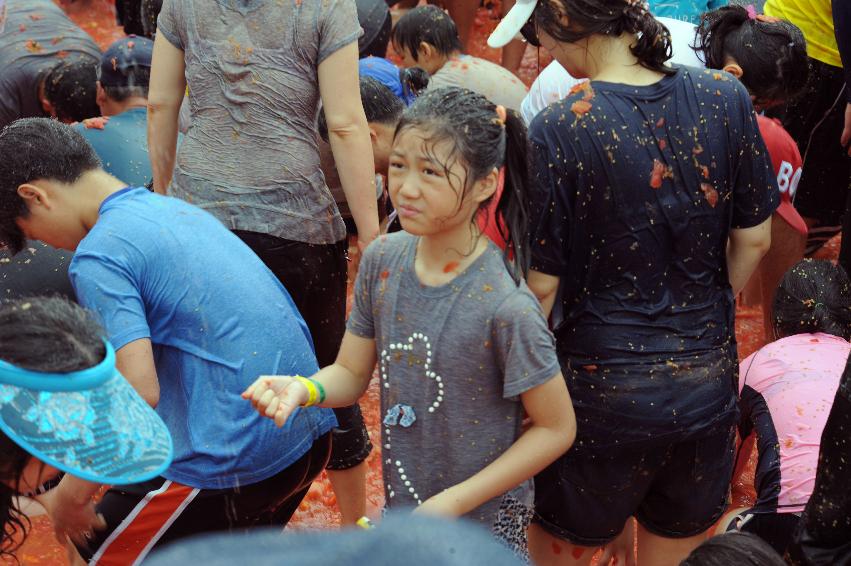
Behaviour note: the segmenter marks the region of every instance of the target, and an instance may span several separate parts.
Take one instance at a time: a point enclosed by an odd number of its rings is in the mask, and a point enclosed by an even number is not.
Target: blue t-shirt
[[[120,114],[110,117],[102,130],[97,128],[87,128],[82,122],[74,126],[93,147],[100,158],[105,171],[131,186],[146,186],[152,179],[152,175],[147,143],[146,108],[131,108]]]
[[[729,4],[727,0],[650,0],[650,11],[657,17],[666,17],[690,22],[697,25],[700,21],[700,16],[705,12],[710,11]]]
[[[169,428],[174,441],[175,459],[164,477],[200,489],[222,489],[259,482],[283,470],[307,452],[314,440],[335,426],[333,412],[327,409],[301,409],[279,430],[270,419],[262,418],[239,394],[262,374],[312,375],[318,368],[307,327],[283,286],[250,249],[210,214],[181,200],[158,195],[141,188],[128,188],[111,195],[101,204],[99,220],[79,245],[69,270],[80,304],[98,313],[116,350],[135,340],[151,338],[160,387],[160,400],[156,409]]]

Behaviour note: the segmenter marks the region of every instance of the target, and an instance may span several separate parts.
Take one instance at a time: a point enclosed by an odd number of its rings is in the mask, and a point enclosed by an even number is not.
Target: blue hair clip
[[[115,374],[115,350],[108,340],[104,340],[106,354],[103,360],[95,366],[82,370],[66,373],[53,373],[33,371],[21,368],[0,359],[0,384],[10,385],[31,390],[50,392],[66,392],[90,390],[95,388],[112,378]]]

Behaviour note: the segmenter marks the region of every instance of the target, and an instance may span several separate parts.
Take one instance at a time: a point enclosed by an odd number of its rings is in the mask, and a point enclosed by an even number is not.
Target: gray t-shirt
[[[90,36],[71,21],[52,0],[6,0],[6,18],[0,36],[0,128],[20,118],[46,116],[41,106],[38,95],[39,84],[51,69],[64,61],[69,62],[78,57],[86,57],[95,61],[100,61],[101,52]]]
[[[382,429],[382,461],[387,507],[416,506],[432,496],[474,475],[507,450],[520,434],[523,413],[519,395],[551,379],[560,371],[552,339],[539,304],[523,282],[518,288],[505,267],[500,250],[492,245],[462,273],[448,284],[436,287],[422,285],[414,271],[417,237],[401,232],[380,238],[368,248],[361,263],[348,330],[358,336],[375,339],[381,385]],[[474,510],[468,517],[492,527],[501,501],[499,497]]]
[[[170,193],[209,211],[231,229],[251,231],[313,244],[331,244],[345,238],[345,228],[321,171],[317,147],[316,118],[319,99],[318,64],[344,46],[356,42],[361,32],[354,0],[293,1],[257,0],[165,0],[158,22],[158,31],[171,43],[185,52],[186,76],[189,88],[190,126],[178,153]]]

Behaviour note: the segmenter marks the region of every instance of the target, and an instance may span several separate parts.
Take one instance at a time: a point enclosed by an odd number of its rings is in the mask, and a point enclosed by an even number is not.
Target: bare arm
[[[322,369],[312,377],[322,385],[326,393],[326,398],[321,407],[344,407],[354,404],[365,392],[371,379],[376,362],[376,349],[374,339],[361,338],[346,331],[335,363]],[[262,376],[243,393],[243,397],[249,400],[262,415],[273,419],[279,427],[283,425],[295,409],[308,402],[308,390],[303,384],[289,376]]]
[[[458,516],[469,512],[488,501],[505,493],[535,475],[567,451],[573,443],[576,433],[576,423],[575,416],[564,378],[559,373],[547,382],[528,391],[522,395],[522,401],[532,423],[507,451],[475,475],[426,501],[420,508],[421,512]]]
[[[527,279],[527,283],[530,289],[540,302],[545,317],[549,318],[553,308],[559,284],[559,279],[558,277],[530,270]]]
[[[147,127],[148,147],[154,180],[154,191],[165,195],[172,178],[175,161],[178,132],[178,118],[186,87],[184,52],[170,43],[160,32],[155,37],[148,101],[148,114]]]
[[[771,216],[762,223],[753,227],[742,229],[733,229],[730,233],[727,254],[727,263],[729,280],[734,296],[738,295],[747,283],[749,278],[758,266],[762,258],[769,250],[771,243]]]
[[[329,134],[329,141],[344,192],[357,228],[362,249],[379,234],[374,162],[368,126],[360,97],[357,43],[352,43],[332,54],[319,65],[318,71],[320,92]]]
[[[116,352],[116,367],[144,400],[155,409],[159,400],[160,389],[150,339],[145,338],[136,340],[125,345]]]

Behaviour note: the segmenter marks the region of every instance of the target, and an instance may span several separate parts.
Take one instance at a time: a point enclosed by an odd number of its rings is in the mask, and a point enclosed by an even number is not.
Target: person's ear
[[[734,76],[739,80],[741,80],[743,76],[743,70],[739,64],[734,62],[728,62],[723,68],[724,71],[729,73]]]
[[[17,188],[17,193],[25,202],[29,209],[39,206],[50,208],[51,204],[48,194],[44,189],[36,185],[29,183],[24,183]]]
[[[56,117],[56,114],[51,102],[50,101],[47,96],[43,87],[39,91],[39,101],[42,108],[45,113],[52,117]]]
[[[426,42],[421,42],[417,50],[417,62],[429,61],[435,56],[436,50],[434,46]]]
[[[375,127],[371,124],[368,124],[369,129],[370,139],[374,146],[377,142],[379,138],[379,134]]]
[[[474,202],[477,204],[481,203],[489,199],[496,193],[499,183],[500,177],[500,169],[494,168],[491,172],[481,179],[478,180],[474,186],[473,195]]]
[[[96,83],[96,101],[103,114],[103,107],[107,101],[107,97],[104,89],[99,80]]]

